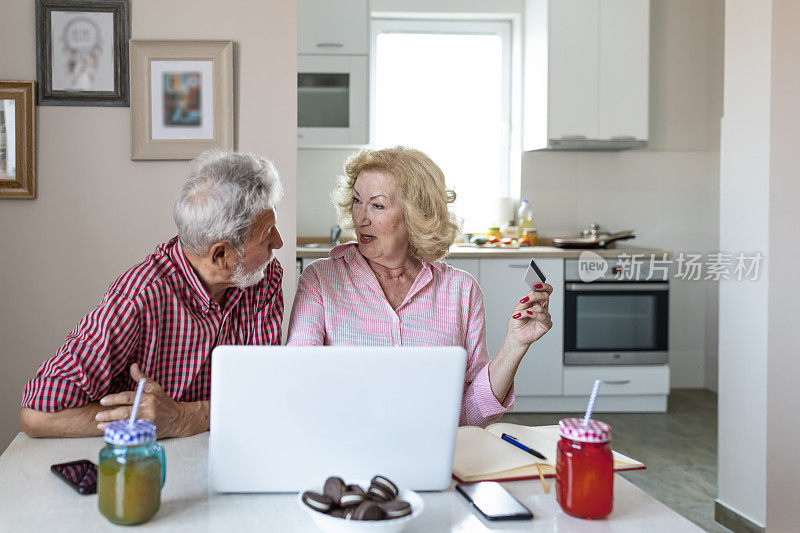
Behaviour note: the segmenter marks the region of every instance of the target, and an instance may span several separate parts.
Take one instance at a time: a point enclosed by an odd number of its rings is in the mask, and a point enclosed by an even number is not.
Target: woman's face
[[[354,185],[352,214],[361,253],[366,258],[388,267],[400,266],[407,258],[409,249],[408,234],[405,224],[401,205],[395,193],[394,179],[389,175],[380,171],[364,170],[359,175]]]

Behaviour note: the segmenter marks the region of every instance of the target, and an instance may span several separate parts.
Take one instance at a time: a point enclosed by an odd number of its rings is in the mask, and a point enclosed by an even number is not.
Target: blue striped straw
[[[135,398],[131,414],[129,420],[128,424],[132,426],[135,420],[138,412],[140,402],[146,380],[145,378],[141,378],[138,382]]]
[[[595,380],[593,386],[583,420],[583,425],[587,426],[592,414],[600,385],[601,381],[599,380]]]

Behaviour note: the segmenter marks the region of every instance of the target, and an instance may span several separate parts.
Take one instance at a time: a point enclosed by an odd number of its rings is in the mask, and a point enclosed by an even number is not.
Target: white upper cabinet
[[[599,0],[558,0],[550,3],[549,18],[549,73],[548,80],[549,112],[548,137],[557,139],[568,138],[593,138],[598,130],[598,93],[597,89],[598,55],[596,51],[599,38],[598,16],[599,12]]]
[[[649,0],[600,0],[600,25],[601,31],[599,44],[598,95],[600,105],[598,109],[598,139],[626,138],[644,140],[648,139],[649,79]]]
[[[645,147],[648,139],[649,95],[649,0],[527,0],[525,18],[525,54],[524,149],[621,149]]]
[[[368,30],[369,8],[368,0],[298,0],[298,54],[324,54],[367,55],[369,34]]]

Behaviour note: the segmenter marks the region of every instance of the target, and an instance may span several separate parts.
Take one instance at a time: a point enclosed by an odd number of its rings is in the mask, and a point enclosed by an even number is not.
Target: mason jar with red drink
[[[591,419],[585,424],[582,418],[560,419],[559,426],[561,438],[557,447],[556,470],[556,490],[557,500],[564,511],[573,516],[586,519],[601,519],[611,513],[613,506],[613,458],[609,443],[611,434],[610,425]]]

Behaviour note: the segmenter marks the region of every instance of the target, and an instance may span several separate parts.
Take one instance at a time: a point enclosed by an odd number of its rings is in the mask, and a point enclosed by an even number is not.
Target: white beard
[[[231,278],[231,282],[235,284],[238,288],[243,289],[255,285],[263,279],[265,270],[269,264],[274,258],[274,253],[272,253],[269,259],[261,265],[249,272],[244,271],[242,255],[240,255],[234,267],[234,272]]]

